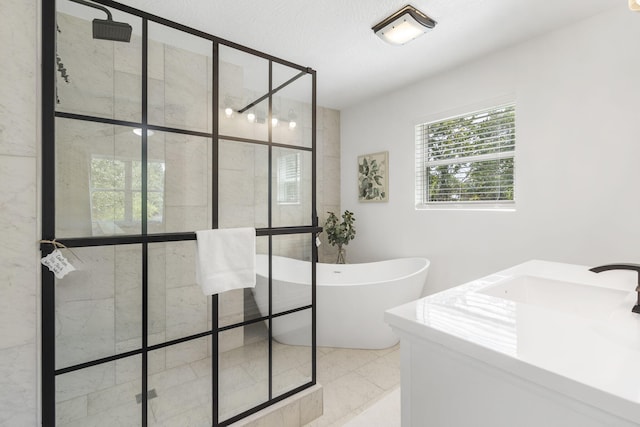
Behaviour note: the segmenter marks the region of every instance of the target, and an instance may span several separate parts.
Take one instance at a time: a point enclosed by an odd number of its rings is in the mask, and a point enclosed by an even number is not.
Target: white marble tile
[[[137,427],[141,426],[141,405],[134,402],[113,408],[107,411],[88,416],[65,424],[58,425],[58,427]]]
[[[168,369],[149,376],[148,386],[149,390],[156,389],[156,392],[160,395],[164,393],[167,390],[182,384],[196,380],[197,377],[194,371],[188,363],[184,365],[181,365],[174,368]],[[209,361],[209,366],[211,363],[211,359],[202,359]]]
[[[210,139],[186,135],[172,134],[165,134],[166,147],[165,170],[165,202],[167,206],[207,206],[207,195],[211,181],[208,171],[208,147],[211,143]]]
[[[98,391],[88,394],[87,406],[89,415],[93,415],[105,411],[110,411],[120,406],[136,403],[136,395],[141,394],[141,381],[139,378],[138,380],[116,385],[107,389]]]
[[[56,402],[61,402],[97,391],[107,389],[114,386],[115,382],[115,363],[107,363],[57,376],[56,379]]]
[[[120,342],[137,338],[137,347],[141,347],[142,341],[141,337],[142,321],[142,247],[139,245],[128,245],[124,246],[115,246],[115,253],[116,270],[115,279],[115,315],[116,341]]]
[[[37,318],[36,313],[36,301],[37,259],[39,255],[36,231],[36,166],[34,158],[0,156],[0,181],[4,183],[0,196],[0,206],[2,210],[0,217],[0,227],[3,231],[3,243],[0,247],[0,280],[3,297],[0,301],[0,334],[2,338],[0,349],[31,343],[35,340]]]
[[[207,341],[204,339],[196,339],[181,344],[168,347],[165,349],[166,353],[166,365],[167,369],[182,365],[191,363],[198,360],[203,359],[207,357]]]
[[[148,42],[148,78],[164,82],[164,44],[155,40],[152,36],[154,31],[156,31],[160,26],[159,24],[151,23],[149,25],[149,32],[150,36]]]
[[[166,334],[168,340],[180,338],[198,333],[203,332],[207,329],[207,301],[200,287],[194,284],[189,286],[167,289]]]
[[[37,30],[38,32],[37,2],[33,0],[5,0],[2,4],[3,12],[0,16],[0,40],[4,40],[0,45],[0,54],[2,58],[11,58],[4,63],[2,68],[3,82],[0,86],[0,150],[0,155],[35,156],[39,142],[36,133],[36,118],[39,107],[37,93],[38,81]]]
[[[212,405],[209,403],[192,408],[187,410],[167,419],[155,423],[153,420],[149,421],[149,427],[210,427],[212,424]]]
[[[56,403],[56,425],[62,425],[87,417],[87,396],[83,395],[69,400]]]
[[[57,368],[65,367],[112,355],[115,351],[115,330],[114,325],[115,319],[114,298],[80,301],[72,301],[56,304],[56,362]]]
[[[212,361],[210,357],[196,361],[190,364],[191,368],[197,377],[210,377],[212,374]]]
[[[141,377],[142,369],[142,365],[141,356],[134,356],[121,359],[115,361],[116,371],[115,384],[121,384],[137,380]],[[138,340],[131,340],[136,342],[134,348],[139,348],[140,346]],[[118,354],[122,351],[118,349]]]
[[[160,243],[149,245],[148,262],[148,331],[150,336],[149,343],[156,344],[165,340],[166,320],[166,258],[167,244]]]
[[[224,169],[242,171],[253,175],[254,163],[257,155],[265,155],[267,150],[266,147],[257,146],[247,143],[243,143],[232,141],[221,140],[219,148],[220,159],[219,162],[219,168]]]
[[[232,393],[238,390],[253,386],[255,384],[255,380],[249,375],[242,365],[238,365],[222,369],[219,372],[219,388],[221,395]]]
[[[207,131],[207,72],[206,57],[177,47],[165,45],[164,61],[165,101],[165,122],[168,126],[203,131]]]
[[[310,365],[308,368],[304,367],[295,367],[273,375],[272,379],[273,383],[273,395],[276,396],[281,395],[302,385],[309,383],[311,379]]]
[[[243,346],[244,344],[244,328],[240,327],[226,331],[224,335],[218,340],[219,353],[224,353]],[[243,315],[233,315],[222,319],[220,319],[220,325],[225,324],[236,324],[243,321]]]
[[[257,369],[262,370],[266,369],[268,358],[268,344],[266,340],[261,340],[220,354],[219,359],[220,369],[224,369],[241,364],[254,364]],[[251,374],[253,374],[254,369],[246,365],[243,367]],[[222,340],[227,331],[220,333]],[[262,378],[258,377],[254,376],[254,378]]]
[[[56,237],[67,237],[90,236],[95,232],[92,228],[91,205],[90,197],[91,163],[94,156],[110,159],[121,154],[116,152],[116,141],[121,141],[117,148],[126,148],[130,155],[133,146],[141,147],[132,132],[128,132],[137,144],[124,144],[122,140],[126,139],[121,129],[105,124],[90,123],[74,120],[56,119]],[[114,230],[101,230],[96,229],[95,234],[114,234]],[[132,158],[139,158],[139,152]]]
[[[182,232],[203,230],[210,228],[210,223],[209,218],[211,211],[211,207],[207,205],[202,207],[192,206],[187,207],[177,206],[167,206],[165,209],[165,232]]]
[[[29,426],[36,425],[37,410],[36,406],[38,398],[37,394],[36,351],[35,343],[0,350],[0,426]]]
[[[91,36],[91,21],[81,19],[64,14],[57,13],[57,23],[60,31],[57,35],[57,51],[69,75],[69,83],[64,82],[58,73],[57,84],[59,102],[57,109],[61,111],[93,115],[104,117],[113,117],[114,107],[113,81],[114,77],[113,62],[113,42],[102,40],[94,40]]]
[[[189,286],[195,285],[196,245],[195,241],[189,241],[185,242],[166,243],[166,258],[164,270],[166,274],[166,285],[167,289]],[[156,268],[161,268],[161,266],[157,266]]]
[[[136,34],[132,34],[131,38],[129,43],[114,43],[114,61],[113,66],[115,71],[136,75],[140,78],[142,74],[142,37]],[[149,43],[149,50],[151,50],[151,45],[155,43],[150,40]]]
[[[225,46],[221,46],[219,51],[220,55],[219,68],[219,78],[221,87],[224,87],[225,92],[222,96],[237,97],[243,93],[244,71],[242,67],[233,63],[230,59],[230,54],[233,52],[238,52],[233,49]],[[241,105],[233,103],[234,99],[230,99],[232,102],[231,106],[237,109],[241,107]],[[264,67],[264,71],[268,73],[268,69]]]
[[[163,126],[165,125],[165,111],[164,96],[165,94],[164,81],[151,77],[152,71],[149,67],[148,94],[148,123]],[[152,62],[152,57],[149,55],[149,61]]]
[[[148,374],[150,375],[162,372],[167,369],[166,358],[166,348],[160,348],[162,349],[155,350],[149,353],[148,360]],[[157,340],[157,342],[163,342],[166,340],[162,339],[161,340]],[[150,337],[148,341],[152,341],[152,337]]]
[[[252,386],[244,388],[228,393],[222,394],[219,399],[220,419],[224,420],[240,413],[268,400],[268,384],[265,380],[264,382],[254,383]]]
[[[221,204],[229,205],[239,209],[252,209],[254,202],[254,186],[255,186],[253,173],[252,169],[242,170],[223,169],[219,171],[219,195]],[[237,214],[242,213],[238,211]]]
[[[0,40],[4,40],[0,47],[0,55],[4,58],[11,58],[2,68],[3,81],[0,85],[0,149],[0,155],[35,156],[39,144],[36,133],[36,119],[39,106],[37,92],[38,84],[37,39],[38,21],[36,5],[36,1],[5,0],[0,7]]]
[[[133,74],[120,71],[114,72],[114,85],[113,89],[114,97],[114,114],[116,119],[137,122],[141,122],[142,102],[142,83],[140,74]]]
[[[238,289],[236,290],[232,290],[219,294],[218,299],[219,312],[219,316],[223,317],[233,315],[244,314],[244,289]]]
[[[102,247],[100,248],[79,248],[72,251],[83,261],[74,263],[79,270],[72,272],[64,278],[56,281],[56,359],[57,367],[67,366],[114,354],[115,348],[115,293],[114,289],[115,247]]]
[[[211,398],[211,380],[208,378],[201,378],[193,381],[181,384],[164,390],[162,394],[158,393],[158,397],[154,398],[149,401],[149,405],[153,413],[155,421],[160,422],[164,421],[188,410],[204,405],[208,404]]]
[[[281,344],[274,340],[272,344],[273,362],[273,373],[276,374],[283,372],[290,368],[305,365],[310,363],[312,356],[312,350],[310,346],[294,346]],[[310,334],[310,323],[307,327]]]

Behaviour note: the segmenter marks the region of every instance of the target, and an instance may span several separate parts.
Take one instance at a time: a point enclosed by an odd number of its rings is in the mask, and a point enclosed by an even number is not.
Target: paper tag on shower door
[[[47,267],[51,271],[55,274],[56,278],[61,279],[69,273],[76,270],[71,263],[67,260],[59,249],[57,249],[45,257],[41,259],[41,263]]]

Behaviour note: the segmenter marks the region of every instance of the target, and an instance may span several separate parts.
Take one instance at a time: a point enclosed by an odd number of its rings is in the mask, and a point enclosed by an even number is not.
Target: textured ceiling
[[[125,4],[316,70],[318,74],[318,105],[340,109],[413,82],[486,54],[616,7],[628,8],[626,0],[415,0],[410,3],[439,22],[434,30],[404,46],[392,46],[378,39],[369,28],[406,4],[405,0],[121,0]]]

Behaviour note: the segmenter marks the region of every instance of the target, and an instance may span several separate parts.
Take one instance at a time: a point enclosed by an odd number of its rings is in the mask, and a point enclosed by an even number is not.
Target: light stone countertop
[[[392,309],[385,313],[385,320],[393,327],[403,333],[439,344],[505,371],[621,417],[637,422],[640,418],[640,314],[631,313],[636,297],[637,273],[632,271],[609,271],[597,274],[591,272],[584,266],[533,260]]]

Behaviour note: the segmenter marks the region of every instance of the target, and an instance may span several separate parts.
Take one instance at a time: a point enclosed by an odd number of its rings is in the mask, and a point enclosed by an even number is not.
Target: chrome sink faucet
[[[612,264],[595,267],[590,269],[590,271],[597,273],[610,270],[630,270],[638,272],[638,284],[635,290],[638,294],[637,301],[636,305],[632,308],[632,312],[640,314],[640,264],[628,264]]]

